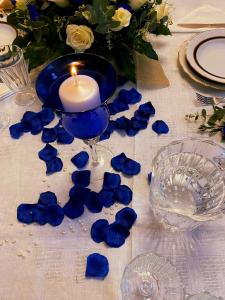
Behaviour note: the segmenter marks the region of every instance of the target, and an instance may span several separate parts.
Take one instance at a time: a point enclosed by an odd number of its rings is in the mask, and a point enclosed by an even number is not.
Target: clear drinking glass
[[[5,46],[0,46],[0,78],[4,84],[5,83],[8,88],[16,93],[15,99],[16,105],[27,106],[33,104],[36,98],[35,92],[31,85],[31,82],[29,77],[28,68],[24,58],[22,49],[15,45],[7,45]]]
[[[135,258],[129,263],[125,269],[121,283],[122,300],[184,300],[184,291],[182,283],[180,278],[174,266],[172,266],[168,260],[153,253],[148,253],[140,255]]]
[[[151,196],[150,198],[153,211],[155,215],[167,228],[184,231],[188,229],[192,229],[207,221],[212,221],[219,217],[223,216],[225,193],[224,170],[225,172],[225,149],[212,141],[200,139],[187,139],[173,142],[167,146],[160,149],[153,161],[153,167],[151,187]]]

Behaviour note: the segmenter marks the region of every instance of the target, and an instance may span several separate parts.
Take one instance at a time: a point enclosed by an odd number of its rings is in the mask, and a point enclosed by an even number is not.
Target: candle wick
[[[78,82],[77,75],[72,76],[74,77],[75,86],[79,85],[78,84]]]

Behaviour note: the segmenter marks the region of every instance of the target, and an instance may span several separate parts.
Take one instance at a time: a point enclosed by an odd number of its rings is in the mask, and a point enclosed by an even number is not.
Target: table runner
[[[177,63],[177,52],[181,43],[193,35],[181,33],[165,38],[160,37],[156,43],[163,67],[172,85],[166,89],[142,90],[143,102],[151,101],[156,109],[156,116],[150,120],[148,128],[132,138],[114,133],[109,140],[100,143],[110,148],[116,155],[123,151],[129,156],[140,162],[142,166],[142,172],[138,176],[128,179],[122,176],[122,182],[130,186],[134,194],[132,206],[138,213],[138,220],[124,246],[118,249],[107,248],[103,245],[94,243],[91,239],[89,231],[93,221],[100,218],[99,214],[94,215],[87,212],[78,220],[69,220],[65,218],[61,226],[54,228],[47,225],[42,227],[37,225],[24,226],[16,221],[16,207],[23,202],[36,202],[40,192],[49,190],[55,192],[62,205],[68,200],[68,191],[72,185],[70,174],[75,168],[69,160],[74,154],[85,148],[84,144],[76,139],[72,145],[55,145],[64,164],[64,171],[45,177],[45,164],[38,158],[38,152],[43,146],[40,135],[36,136],[26,134],[19,140],[12,140],[6,129],[1,135],[0,146],[0,225],[0,300],[73,300],[90,300],[88,299],[109,300],[120,299],[120,283],[123,271],[127,263],[134,257],[142,252],[153,251],[169,258],[176,265],[185,284],[188,292],[196,292],[206,289],[220,296],[225,296],[225,287],[224,283],[225,273],[225,221],[221,220],[210,226],[198,229],[190,239],[189,247],[185,248],[185,237],[177,238],[175,244],[175,237],[160,230],[157,226],[150,212],[149,191],[147,180],[147,174],[151,169],[151,162],[159,148],[174,140],[186,137],[200,136],[196,133],[196,126],[184,120],[185,113],[194,112],[201,108],[196,107],[194,90],[205,91],[197,85],[187,80],[179,71]],[[91,252],[98,252],[107,256],[109,260],[110,270],[109,276],[103,281],[84,280],[85,257]],[[192,0],[184,5],[184,1],[173,1],[174,12],[175,18],[180,17],[188,11],[205,3],[225,8],[224,1],[198,1]],[[16,106],[12,98],[0,103],[0,111],[9,111],[11,123],[18,122],[26,108]],[[162,119],[167,122],[170,128],[170,134],[158,137],[151,129],[152,122],[157,119]],[[101,216],[112,221],[116,211],[123,206],[119,206],[102,211]],[[129,111],[116,116],[124,115],[130,117],[136,109],[135,104]],[[93,183],[91,187],[96,191],[100,190],[101,181]],[[39,111],[41,104],[37,101],[29,110]],[[216,93],[225,97],[225,93]],[[215,140],[220,141],[218,136]]]

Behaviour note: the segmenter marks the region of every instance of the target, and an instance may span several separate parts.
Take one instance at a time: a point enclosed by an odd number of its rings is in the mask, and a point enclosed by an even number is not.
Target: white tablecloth
[[[61,146],[56,145],[64,164],[64,171],[45,177],[45,164],[38,158],[38,152],[43,146],[40,135],[36,136],[26,134],[19,140],[11,139],[7,129],[0,136],[0,258],[0,300],[87,300],[91,299],[106,300],[115,300],[120,299],[120,283],[124,268],[131,259],[142,252],[153,251],[168,257],[176,265],[185,285],[186,291],[190,293],[205,290],[213,292],[219,296],[225,296],[225,224],[223,220],[205,228],[201,228],[187,241],[187,237],[176,237],[159,230],[155,224],[151,215],[149,197],[149,187],[147,181],[147,174],[151,169],[151,161],[160,147],[167,144],[173,140],[192,136],[199,136],[196,132],[196,126],[185,121],[184,117],[186,113],[191,113],[199,110],[195,102],[195,90],[203,91],[200,87],[192,83],[180,73],[177,64],[177,54],[180,44],[192,35],[183,33],[159,39],[158,50],[165,71],[172,85],[166,89],[146,90],[141,90],[144,102],[151,100],[156,109],[156,116],[150,120],[148,128],[132,138],[121,136],[115,132],[109,140],[101,143],[109,148],[116,154],[123,152],[140,162],[142,166],[142,173],[132,179],[128,179],[122,176],[122,182],[130,186],[134,194],[132,206],[138,214],[138,220],[124,246],[118,249],[111,249],[102,244],[95,244],[90,237],[90,228],[94,220],[104,217],[113,222],[115,213],[121,206],[105,210],[100,214],[95,215],[87,212],[79,219],[71,221],[65,218],[61,226],[57,227],[31,225],[27,226],[17,222],[16,215],[17,206],[22,202],[32,203],[37,201],[40,192],[50,190],[55,192],[62,205],[68,200],[68,190],[72,186],[70,173],[75,169],[69,159],[86,146],[76,139],[72,145]],[[108,257],[110,266],[110,273],[104,281],[84,280],[85,257],[92,252],[98,252],[104,254]],[[225,9],[224,0],[206,1],[194,0],[186,2],[173,0],[175,18],[180,17],[192,9],[206,3],[218,6]],[[0,103],[0,110],[9,112],[12,124],[19,121],[25,109],[14,104],[13,99],[8,99]],[[170,134],[158,137],[151,129],[152,122],[157,119],[161,119],[167,122],[170,128]],[[139,103],[127,112],[120,114],[130,117],[137,108]],[[29,110],[39,111],[41,104],[37,101]],[[97,191],[101,188],[101,182],[96,182],[90,187]]]

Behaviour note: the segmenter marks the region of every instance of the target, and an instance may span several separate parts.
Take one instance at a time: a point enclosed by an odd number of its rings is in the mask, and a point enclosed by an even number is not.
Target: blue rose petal
[[[52,109],[47,107],[44,107],[37,115],[40,120],[41,121],[43,126],[45,126],[49,124],[54,120],[55,116],[55,115]]]
[[[56,193],[50,192],[52,191],[49,191],[41,193],[38,201],[39,204],[43,204],[42,205],[47,207],[48,206],[57,204],[57,198],[55,194]]]
[[[46,143],[50,143],[56,141],[57,137],[57,130],[54,128],[43,128],[42,135],[42,142]]]
[[[162,120],[159,120],[155,121],[152,125],[152,130],[155,131],[158,135],[161,134],[167,134],[169,132],[169,128],[167,124],[163,121]]]
[[[89,196],[90,198],[90,189],[82,187],[75,186],[70,189],[69,194],[70,198],[75,200],[78,201],[82,202],[84,204],[88,198]]]
[[[80,217],[84,212],[84,205],[82,200],[80,199],[76,199],[72,198],[74,199],[69,199],[69,200],[65,205],[63,208],[64,212],[64,213],[68,218],[73,219]]]
[[[148,124],[148,121],[144,120],[139,120],[135,118],[132,118],[131,121],[132,127],[136,129],[142,130],[147,128]]]
[[[108,261],[106,257],[97,253],[93,253],[87,257],[86,269],[85,276],[88,278],[93,278],[102,279],[102,280],[108,275],[109,271],[109,265]]]
[[[84,168],[86,165],[89,159],[89,156],[87,152],[85,151],[81,151],[72,158],[71,159],[72,163],[79,169]]]
[[[106,172],[104,174],[103,185],[103,189],[108,190],[112,190],[118,187],[119,187],[119,186],[121,182],[121,178],[119,174],[112,173]]]
[[[46,219],[48,223],[52,226],[57,226],[61,224],[64,218],[64,212],[62,208],[58,205],[51,205],[46,208]]]
[[[151,184],[152,177],[152,173],[151,171],[148,175],[148,183]]]
[[[50,175],[56,172],[60,172],[62,170],[63,166],[62,160],[60,158],[56,157],[49,161],[46,161],[46,174],[49,175]]]
[[[40,133],[42,131],[43,127],[41,120],[37,117],[36,117],[32,119],[30,125],[30,131],[32,135],[36,135]]]
[[[135,222],[137,218],[137,214],[136,213],[132,208],[126,207],[121,210],[117,212],[116,217],[115,215],[116,222],[128,230],[130,230],[133,225]]]
[[[72,174],[72,180],[75,185],[81,187],[87,187],[90,183],[90,178],[91,174],[90,170],[83,170],[81,171],[74,171]]]
[[[111,135],[111,133],[107,131],[106,131],[100,136],[99,140],[101,141],[109,139]]]
[[[128,127],[130,128],[125,129],[126,133],[129,137],[133,137],[133,136],[137,135],[137,134],[139,131],[140,130],[132,127]]]
[[[111,207],[115,202],[114,195],[114,191],[108,190],[106,190],[102,189],[99,193],[99,199],[103,206],[107,208]]]
[[[27,3],[27,6],[29,14],[31,21],[38,21],[40,17],[40,14],[37,10],[36,6],[33,4],[29,3],[28,5]]]
[[[31,224],[33,221],[33,210],[35,209],[36,205],[37,204],[20,204],[17,209],[17,217],[18,221],[23,222],[21,223]]]
[[[151,102],[150,101],[148,102],[143,104],[139,106],[139,110],[144,112],[145,113],[151,115],[149,116],[154,116],[155,114],[155,109]]]
[[[122,89],[119,93],[119,98],[124,102],[128,104],[135,104],[141,101],[142,97],[142,95],[134,88],[132,88],[129,90]]]
[[[141,167],[141,165],[137,162],[134,160],[127,158],[125,162],[122,166],[122,170],[123,174],[131,176],[136,175],[139,173],[140,173]]]
[[[57,130],[57,143],[62,144],[70,144],[74,141],[74,137],[69,134],[63,127],[58,127]]]
[[[126,205],[127,205],[132,201],[133,193],[132,191],[128,186],[124,185],[120,185],[115,191],[115,200],[120,203]]]
[[[119,171],[118,172],[122,170],[122,166],[125,162],[127,158],[125,154],[123,153],[120,154],[112,158],[111,163],[111,165],[115,171]]]
[[[10,133],[11,137],[15,139],[19,139],[23,134],[24,132],[24,128],[22,124],[21,123],[18,123],[11,125],[9,128]]]
[[[46,206],[45,206],[41,204],[36,204],[32,212],[33,216],[33,222],[35,222],[39,224],[40,225],[44,225],[48,222],[47,221]]]
[[[98,193],[92,191],[91,193],[90,191],[90,196],[86,199],[85,204],[89,211],[93,213],[98,213],[102,211],[103,206],[99,198]]]
[[[121,101],[120,98],[116,98],[112,103],[108,104],[108,108],[110,112],[110,115],[114,115],[120,112],[125,111],[129,109],[129,107],[127,103]]]
[[[105,242],[109,247],[118,248],[122,246],[125,242],[125,240],[129,235],[130,234],[129,231],[120,224],[119,224],[115,222],[105,228],[104,233],[105,231]]]
[[[136,120],[144,121],[148,122],[150,117],[150,114],[146,113],[143,111],[138,109],[138,110],[135,111],[134,116]]]
[[[94,223],[93,224],[91,228],[91,238],[97,243],[103,242],[105,239],[105,229],[109,224],[107,220],[103,219],[99,219]]]
[[[120,129],[118,130],[125,129],[123,130],[130,128],[131,122],[129,119],[123,116],[121,117],[116,119],[115,121],[115,125],[117,129]]]
[[[24,132],[29,132],[31,129],[31,123],[33,119],[37,116],[37,113],[30,111],[26,111],[23,116],[21,120],[21,124],[22,124],[24,128]]]
[[[49,161],[56,157],[57,155],[57,149],[50,145],[51,144],[46,144],[46,146],[41,150],[40,150],[38,154],[40,159],[45,161]]]

